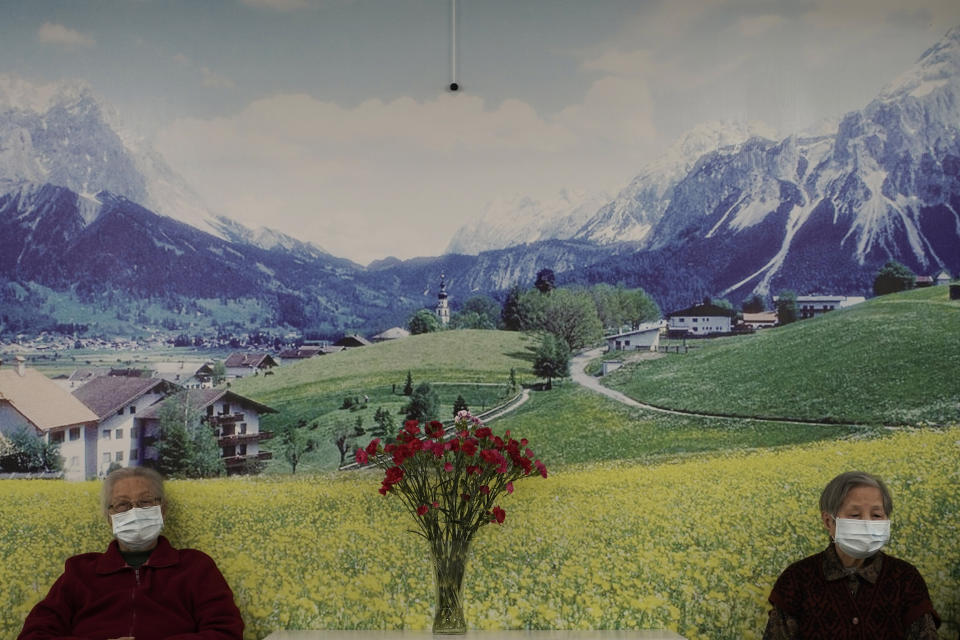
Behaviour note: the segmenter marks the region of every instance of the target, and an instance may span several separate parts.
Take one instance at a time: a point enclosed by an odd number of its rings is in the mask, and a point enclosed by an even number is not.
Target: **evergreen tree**
[[[396,428],[393,416],[386,408],[378,407],[374,415],[374,421],[377,426],[372,430],[372,434],[376,437],[385,437],[389,435],[393,435]]]
[[[535,374],[542,378],[547,378],[547,389],[552,389],[552,379],[561,378],[569,376],[570,351],[565,341],[547,332],[542,336],[540,345],[536,353],[533,369]]]
[[[764,311],[766,307],[764,298],[758,294],[754,293],[746,298],[743,302],[741,308],[744,313],[759,313]]]
[[[431,420],[436,419],[439,414],[440,402],[438,394],[428,382],[422,382],[413,391],[410,402],[406,408],[406,419],[424,422]]]
[[[414,389],[413,387],[413,383],[411,371],[408,370],[407,376],[403,390],[403,394],[407,396],[412,395]]]
[[[914,287],[916,280],[915,274],[907,267],[894,259],[886,263],[878,272],[873,284],[873,288],[874,294],[878,296],[910,289]]]
[[[522,322],[522,317],[520,307],[520,301],[523,293],[520,287],[515,285],[509,292],[501,312],[501,321],[504,329],[511,331],[519,331],[523,329]]]
[[[456,417],[460,411],[468,411],[469,409],[466,401],[461,394],[458,395],[453,405],[453,417]]]
[[[777,297],[776,308],[779,325],[785,325],[796,321],[799,317],[796,293],[790,290],[783,290]]]
[[[158,413],[160,433],[155,445],[158,455],[155,465],[157,470],[168,477],[191,478],[212,477],[222,475],[225,469],[217,439],[212,428],[204,422],[199,400],[196,394],[188,390],[169,397],[164,401]]]
[[[534,285],[537,290],[544,294],[550,293],[555,287],[555,274],[550,268],[545,268],[540,270],[537,274],[536,280]]]

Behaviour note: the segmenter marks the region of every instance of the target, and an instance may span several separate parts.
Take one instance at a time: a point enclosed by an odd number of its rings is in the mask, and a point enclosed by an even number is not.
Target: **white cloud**
[[[647,50],[619,51],[608,50],[597,56],[588,59],[582,63],[581,68],[591,71],[597,71],[613,75],[632,76],[648,72],[652,65],[651,53]]]
[[[209,88],[222,89],[228,89],[236,87],[235,83],[231,78],[211,70],[209,67],[195,64],[191,58],[182,53],[177,53],[172,58],[173,61],[187,69],[198,74],[202,85]]]
[[[305,8],[309,6],[307,0],[241,0],[242,3],[253,8],[257,8],[281,11],[291,11]]]
[[[96,40],[91,36],[69,28],[60,24],[45,22],[39,28],[37,32],[36,37],[39,42],[72,48],[87,48],[96,46]]]
[[[741,35],[748,37],[755,37],[763,34],[784,24],[786,21],[784,17],[777,15],[768,14],[763,15],[744,17],[739,20],[737,26]]]
[[[489,108],[482,99],[466,94],[444,94],[424,102],[405,97],[390,101],[370,100],[349,108],[303,95],[278,95],[256,101],[235,115],[211,119],[181,119],[159,133],[155,145],[177,171],[186,177],[216,210],[252,226],[265,225],[312,240],[336,254],[363,261],[386,256],[436,255],[442,251],[454,231],[498,194],[520,192],[540,197],[570,184],[601,189],[620,188],[636,165],[622,160],[636,149],[635,141],[650,138],[649,99],[637,86],[602,79],[589,91],[582,104],[551,117],[540,116],[528,103],[511,99]]]
[[[216,73],[205,66],[201,66],[199,70],[201,74],[202,84],[207,87],[214,88],[232,88],[236,85],[230,78]]]

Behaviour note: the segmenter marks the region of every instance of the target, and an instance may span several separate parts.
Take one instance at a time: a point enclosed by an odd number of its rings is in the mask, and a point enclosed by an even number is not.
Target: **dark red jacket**
[[[136,570],[125,563],[114,540],[105,552],[81,554],[67,559],[63,574],[52,587],[46,597],[34,607],[28,616],[18,640],[102,640],[131,636],[139,640],[237,640],[241,638],[244,624],[234,601],[232,592],[212,559],[202,552],[191,549],[174,549],[162,535],[147,562]]]
[[[830,549],[806,558],[790,566],[778,579],[769,598],[772,604],[797,620],[800,626],[798,637],[808,640],[899,640],[904,638],[911,624],[925,614],[931,614],[937,626],[940,622],[929,596],[925,582],[915,567],[909,563],[880,552],[882,559],[880,571],[873,583],[865,580],[860,582],[856,595],[852,595],[846,580],[829,578],[825,572],[825,555],[835,553]]]

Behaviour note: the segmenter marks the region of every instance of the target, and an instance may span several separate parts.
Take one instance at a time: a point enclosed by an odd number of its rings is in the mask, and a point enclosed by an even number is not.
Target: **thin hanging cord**
[[[451,79],[450,90],[455,91],[459,88],[457,82],[457,55],[456,32],[456,0],[451,0]]]

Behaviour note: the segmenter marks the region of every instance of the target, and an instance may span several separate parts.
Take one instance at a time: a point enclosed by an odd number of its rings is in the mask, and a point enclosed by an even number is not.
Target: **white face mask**
[[[848,555],[854,558],[862,559],[872,556],[886,544],[890,536],[890,520],[871,520],[849,519],[834,517],[836,527],[834,539],[839,548]]]
[[[128,511],[111,515],[113,532],[116,537],[127,549],[135,551],[143,551],[153,546],[163,526],[163,519],[161,508],[159,505],[146,508],[133,508]]]

